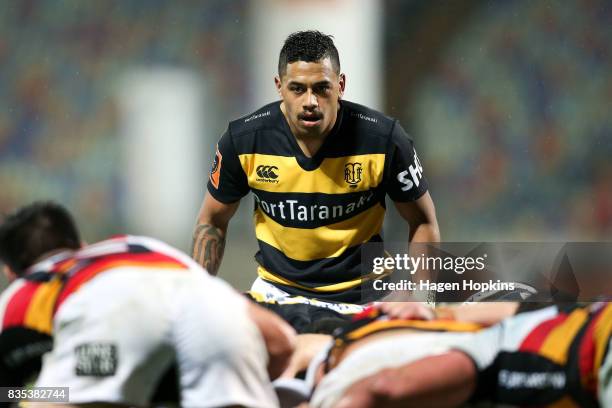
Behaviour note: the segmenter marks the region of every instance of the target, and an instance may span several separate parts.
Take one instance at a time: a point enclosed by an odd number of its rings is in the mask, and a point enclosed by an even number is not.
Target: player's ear
[[[16,274],[6,265],[4,265],[2,269],[4,269],[2,271],[9,283],[12,282],[18,278],[17,274]]]
[[[339,76],[339,99],[342,99],[345,89],[346,83],[346,77],[344,73],[341,73]]]
[[[274,80],[276,88],[277,88],[278,95],[282,97],[281,90],[282,86],[282,82],[280,77],[279,76],[275,76]]]

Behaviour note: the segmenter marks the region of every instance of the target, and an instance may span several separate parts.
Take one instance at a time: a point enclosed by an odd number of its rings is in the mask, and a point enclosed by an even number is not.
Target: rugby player
[[[211,273],[216,275],[223,256],[228,225],[242,198],[250,191],[255,199],[254,223],[259,249],[256,255],[258,277],[251,289],[258,299],[300,302],[331,308],[342,313],[353,313],[362,310],[354,304],[365,303],[360,288],[362,281],[375,278],[373,274],[362,276],[360,268],[362,246],[370,242],[380,242],[385,211],[385,196],[389,196],[409,226],[409,240],[416,242],[438,242],[439,233],[434,207],[415,148],[398,121],[366,107],[342,99],[346,84],[346,75],[341,73],[338,52],[331,37],[316,31],[303,31],[290,34],[281,49],[275,83],[281,101],[271,103],[248,115],[232,122],[219,141],[207,186],[208,193],[204,198],[193,235],[193,258]]]
[[[37,374],[43,353],[47,352],[36,385],[69,387],[70,403],[82,404],[99,402],[141,406],[149,405],[162,378],[176,363],[178,374],[173,387],[180,386],[181,406],[231,406],[272,407],[278,404],[270,381],[285,369],[292,351],[293,331],[281,318],[247,300],[222,281],[207,274],[191,258],[159,241],[147,237],[121,236],[82,247],[78,231],[69,213],[61,206],[49,202],[33,203],[7,217],[0,227],[0,260],[5,264],[4,272],[12,283],[0,296],[0,386],[20,386]]]
[[[396,407],[404,406],[435,407],[459,406],[469,401],[522,406],[546,406],[551,405],[585,407],[609,406],[612,402],[612,359],[609,352],[612,327],[612,305],[605,301],[584,306],[576,304],[554,305],[508,317],[499,324],[482,330],[479,326],[520,309],[517,303],[471,305],[439,310],[442,320],[390,320],[373,310],[337,334],[325,361],[325,368],[329,371],[319,383],[310,403],[312,407]],[[419,318],[430,318],[432,313],[418,308],[408,312]],[[312,372],[320,370],[316,360],[311,367]],[[400,305],[392,305],[389,309],[396,313]]]

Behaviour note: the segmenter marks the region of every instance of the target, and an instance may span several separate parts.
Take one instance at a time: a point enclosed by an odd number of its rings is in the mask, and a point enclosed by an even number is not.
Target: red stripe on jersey
[[[20,289],[15,292],[9,301],[5,310],[4,317],[2,324],[2,329],[6,329],[13,326],[22,326],[24,323],[26,313],[34,294],[41,284],[38,282],[26,282]]]
[[[163,268],[184,269],[188,269],[187,265],[170,256],[155,252],[148,252],[144,253],[123,253],[108,255],[96,259],[92,259],[90,263],[85,264],[82,269],[70,276],[56,303],[54,313],[67,297],[78,289],[81,285],[94,278],[97,274],[113,268],[126,267]]]
[[[352,321],[356,321],[364,319],[373,318],[380,316],[381,314],[378,309],[377,309],[373,306],[369,306],[365,308],[360,312],[356,314],[352,317]]]
[[[540,351],[540,349],[547,337],[553,329],[567,319],[567,314],[561,314],[556,317],[542,323],[534,328],[523,341],[519,348],[520,351],[532,352],[536,353]]]

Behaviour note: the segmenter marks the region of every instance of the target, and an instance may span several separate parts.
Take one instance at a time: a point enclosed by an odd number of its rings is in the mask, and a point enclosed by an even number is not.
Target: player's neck
[[[323,138],[295,137],[298,145],[306,157],[312,158],[318,151],[322,145],[325,139]]]

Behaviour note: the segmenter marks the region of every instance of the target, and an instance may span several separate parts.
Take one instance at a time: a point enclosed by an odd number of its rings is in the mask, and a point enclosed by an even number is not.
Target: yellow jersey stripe
[[[325,158],[317,169],[310,171],[306,171],[300,167],[295,157],[288,157],[253,153],[239,155],[241,166],[247,176],[249,186],[263,191],[289,193],[309,193],[324,192],[328,194],[342,194],[352,192],[367,191],[379,185],[382,181],[384,170],[385,154],[368,154],[347,156],[336,158]],[[361,163],[361,181],[354,184],[354,188],[344,180],[345,166],[350,163]],[[257,173],[258,166],[276,166],[274,172],[279,176],[273,180],[263,180]]]
[[[257,239],[262,241],[279,250],[286,256],[294,260],[305,261],[341,256],[347,248],[366,242],[373,236],[381,232],[385,210],[379,203],[353,217],[343,221],[325,226],[311,229],[294,228],[282,226],[260,211],[255,212],[255,230]]]
[[[566,396],[561,399],[550,404],[551,405],[546,405],[546,407],[551,408],[579,408],[579,406],[571,397],[567,396]]]
[[[575,309],[563,323],[553,329],[546,338],[540,349],[540,354],[557,363],[562,365],[567,362],[568,350],[578,332],[583,326],[589,317],[588,311],[584,309]]]
[[[270,282],[298,288],[301,289],[316,292],[333,292],[345,290],[352,288],[364,282],[369,281],[375,278],[381,278],[381,275],[372,273],[364,276],[347,281],[334,284],[311,287],[304,286],[292,281],[272,273],[260,266],[258,266],[257,271],[258,275],[263,279]],[[388,273],[382,276],[388,276]]]
[[[25,327],[31,328],[43,333],[51,334],[52,330],[53,311],[57,297],[61,290],[63,285],[61,279],[55,278],[48,282],[40,285],[34,294],[26,312],[24,323]]]
[[[432,331],[459,332],[475,332],[483,328],[481,325],[475,323],[444,320],[434,320],[430,321],[414,320],[383,320],[373,322],[351,332],[347,337],[351,341],[362,338],[370,334],[389,329],[408,329]]]

